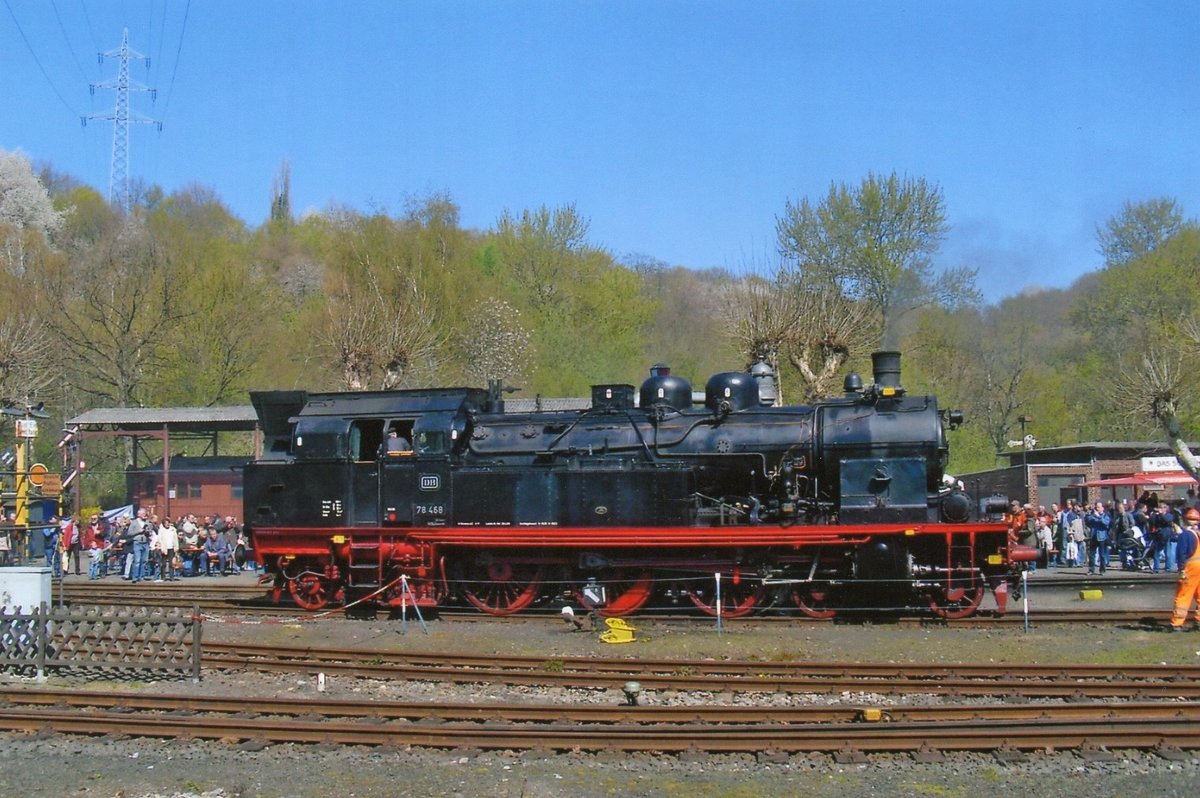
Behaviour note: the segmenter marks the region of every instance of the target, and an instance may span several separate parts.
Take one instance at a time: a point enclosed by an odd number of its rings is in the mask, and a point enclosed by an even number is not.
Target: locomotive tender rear
[[[782,601],[812,615],[826,616],[840,606],[904,605],[915,597],[950,618],[974,612],[987,586],[1001,586],[1007,573],[1007,536],[1002,525],[970,523],[968,497],[943,485],[947,448],[943,415],[932,396],[908,396],[900,385],[898,353],[876,353],[874,384],[866,388],[851,374],[845,395],[804,406],[772,407],[761,404],[755,375],[720,373],[707,382],[704,405],[692,405],[691,385],[658,366],[637,392],[629,385],[595,385],[590,410],[506,414],[500,392],[466,388],[354,393],[265,392],[252,394],[265,437],[265,454],[245,469],[245,515],[261,557],[297,602],[312,609],[357,598],[433,605],[458,596],[487,612],[505,615],[546,599],[582,600],[584,586],[604,587],[606,613],[622,615],[655,599],[689,601],[703,610],[736,615]],[[717,574],[727,582],[718,600]]]

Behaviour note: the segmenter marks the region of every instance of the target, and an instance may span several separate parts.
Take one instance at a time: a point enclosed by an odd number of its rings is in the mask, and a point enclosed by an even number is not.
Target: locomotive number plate
[[[431,515],[440,516],[445,514],[445,509],[444,505],[426,505],[416,504],[413,509],[415,515]]]

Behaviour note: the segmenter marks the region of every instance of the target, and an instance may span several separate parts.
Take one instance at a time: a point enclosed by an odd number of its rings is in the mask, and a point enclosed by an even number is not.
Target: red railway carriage
[[[972,500],[943,478],[948,453],[943,425],[961,423],[960,414],[941,412],[932,396],[908,396],[899,383],[899,355],[876,353],[874,383],[864,388],[856,374],[846,378],[846,395],[799,407],[764,406],[755,373],[721,373],[707,381],[704,404],[693,404],[691,385],[658,366],[637,391],[629,385],[595,385],[590,409],[574,411],[507,413],[498,387],[345,393],[268,392],[251,395],[267,440],[264,457],[246,467],[243,510],[259,556],[297,603],[311,610],[359,599],[430,606],[460,599],[488,613],[509,614],[546,601],[597,602],[612,616],[636,611],[652,601],[676,601],[733,617],[783,602],[813,616],[828,617],[840,606],[909,606],[915,599],[946,618],[973,614],[990,585],[1002,607],[1011,559],[1004,525],[971,520]]]

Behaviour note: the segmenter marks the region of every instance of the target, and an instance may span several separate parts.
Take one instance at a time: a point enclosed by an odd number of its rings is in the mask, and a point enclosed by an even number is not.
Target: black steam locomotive
[[[618,616],[655,603],[684,601],[710,613],[737,616],[765,606],[793,606],[816,617],[829,617],[840,607],[908,606],[915,598],[947,618],[972,614],[991,585],[1002,609],[1009,563],[1007,532],[1002,524],[972,522],[970,497],[943,481],[948,452],[944,427],[962,422],[961,414],[939,410],[934,396],[908,396],[899,383],[899,353],[874,355],[874,383],[866,387],[855,373],[847,376],[844,395],[805,406],[773,407],[760,400],[762,371],[717,374],[707,382],[702,403],[694,403],[691,384],[658,366],[636,392],[632,385],[594,385],[589,409],[507,413],[500,386],[354,393],[261,392],[252,395],[264,437],[264,454],[244,471],[245,517],[260,557],[275,575],[277,597],[286,589],[297,603],[309,609],[362,600],[431,606],[460,598],[488,613],[509,614],[539,602],[578,601]]]

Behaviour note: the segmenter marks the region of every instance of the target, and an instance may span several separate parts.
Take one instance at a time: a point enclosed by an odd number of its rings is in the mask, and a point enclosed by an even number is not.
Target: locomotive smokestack
[[[902,390],[900,383],[900,376],[901,370],[900,366],[901,354],[897,351],[876,351],[872,355],[874,382],[878,388],[893,388],[898,391]]]

